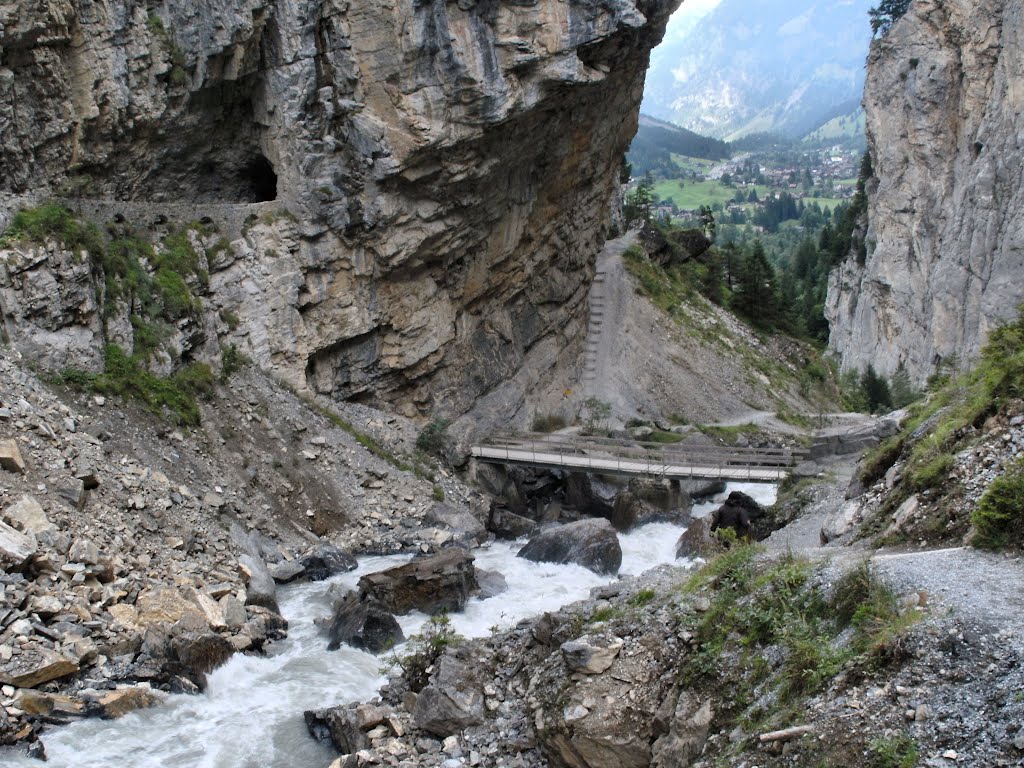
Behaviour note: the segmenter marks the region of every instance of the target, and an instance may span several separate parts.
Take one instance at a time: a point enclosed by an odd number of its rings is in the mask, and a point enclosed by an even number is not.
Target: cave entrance
[[[257,203],[275,201],[277,197],[277,185],[278,179],[271,162],[261,153],[248,162],[242,169],[243,184],[251,191],[251,201]]]

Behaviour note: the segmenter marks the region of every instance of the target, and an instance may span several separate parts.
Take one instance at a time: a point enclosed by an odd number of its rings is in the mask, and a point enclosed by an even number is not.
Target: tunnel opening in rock
[[[243,185],[251,191],[252,203],[269,202],[277,199],[277,176],[270,161],[261,154],[249,161],[242,169],[242,177]]]

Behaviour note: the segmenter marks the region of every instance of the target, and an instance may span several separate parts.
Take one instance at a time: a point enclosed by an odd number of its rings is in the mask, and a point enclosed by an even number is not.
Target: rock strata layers
[[[649,51],[660,39],[676,0],[417,3],[391,7],[320,0],[134,4],[6,0],[0,4],[0,83],[9,96],[0,107],[0,221],[8,221],[25,194],[62,196],[87,218],[122,221],[138,229],[196,220],[219,224],[229,244],[208,261],[210,293],[204,307],[223,318],[216,333],[298,388],[364,402],[389,403],[413,415],[431,412],[461,414],[490,391],[490,408],[514,414],[522,402],[498,385],[510,379],[562,392],[549,370],[581,344],[587,291],[624,150],[633,134]],[[96,264],[41,249],[12,258],[6,285],[7,324],[34,322],[82,360],[98,361],[96,303],[66,301],[75,287],[88,287]]]
[[[852,258],[831,274],[826,313],[831,326],[830,344],[841,353],[843,368],[863,370],[869,365],[890,376],[902,363],[915,381],[922,382],[937,368],[956,365],[976,355],[993,326],[1015,316],[1024,293],[1024,175],[1019,138],[1024,128],[1020,83],[1024,75],[1024,4],[1020,0],[920,0],[871,48],[864,99],[869,146],[876,179],[870,180],[866,261]]]

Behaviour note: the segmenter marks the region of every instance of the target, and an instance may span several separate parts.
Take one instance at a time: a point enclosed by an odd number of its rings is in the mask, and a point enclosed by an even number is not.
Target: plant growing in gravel
[[[446,611],[433,615],[422,633],[410,636],[401,654],[394,652],[392,660],[401,670],[410,690],[418,693],[427,685],[434,666],[448,647],[458,645],[465,642],[465,638],[456,632]]]
[[[640,607],[649,603],[655,599],[656,593],[654,589],[650,588],[644,588],[639,591],[629,599],[629,603],[633,606]]]
[[[869,747],[869,768],[912,768],[917,764],[918,750],[916,742],[904,733],[890,738],[879,738],[871,741]]]
[[[975,529],[971,543],[975,546],[987,549],[1001,549],[1011,546],[1019,548],[1024,546],[1024,519],[1021,514],[1024,510],[1024,462],[1018,462],[1009,471],[992,482],[982,497],[977,508],[971,515],[971,521]]]

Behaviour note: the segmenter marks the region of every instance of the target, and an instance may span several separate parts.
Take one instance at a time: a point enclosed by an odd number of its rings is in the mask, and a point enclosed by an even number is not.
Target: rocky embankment
[[[55,394],[7,352],[0,362],[0,559],[3,600],[0,604],[0,743],[31,742],[40,728],[87,716],[114,717],[158,701],[162,691],[195,691],[204,685],[205,674],[236,652],[257,653],[288,629],[275,604],[275,583],[322,578],[356,566],[350,552],[427,552],[459,538],[480,498],[438,469],[432,480],[419,477],[387,450],[410,450],[416,431],[396,420],[357,406],[345,415],[360,425],[362,445],[352,433],[354,428],[255,373],[243,371],[208,394],[203,429],[175,429],[137,404],[97,395]]]
[[[420,674],[394,676],[376,701],[307,713],[312,731],[343,753],[335,766],[559,766],[570,768],[761,766],[771,767],[835,764],[890,766],[1019,765],[1024,753],[1024,706],[1017,692],[1024,683],[1024,604],[1012,586],[1024,578],[1022,558],[983,552],[959,545],[981,493],[1022,457],[1020,407],[1011,403],[966,440],[949,475],[958,492],[920,494],[909,513],[901,477],[912,472],[912,444],[927,439],[937,421],[918,431],[880,478],[867,487],[855,454],[822,461],[819,479],[799,482],[785,492],[773,517],[794,521],[771,535],[760,554],[735,546],[698,572],[668,566],[594,590],[590,599],[480,640],[419,645]]]
[[[850,257],[830,278],[826,312],[831,328],[830,345],[841,354],[843,368],[862,370],[869,364],[888,376],[902,363],[915,381],[922,382],[937,368],[961,364],[977,355],[991,328],[1012,318],[1024,296],[1021,280],[1024,192],[1018,142],[1021,131],[1021,95],[1016,85],[1024,72],[1021,35],[1024,6],[1017,0],[918,0],[871,49],[864,98],[868,143],[875,177],[868,184],[867,260]]]

